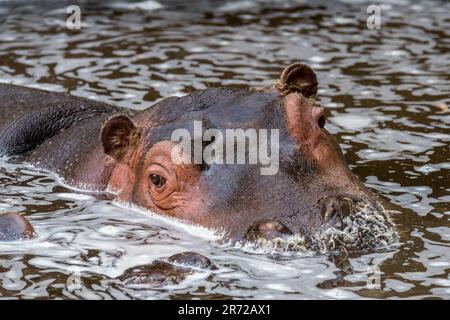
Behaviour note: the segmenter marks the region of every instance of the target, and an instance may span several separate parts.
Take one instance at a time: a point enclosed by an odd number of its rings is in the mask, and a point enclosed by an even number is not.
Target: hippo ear
[[[119,162],[128,162],[127,156],[129,156],[131,151],[133,151],[136,146],[141,134],[141,129],[135,125],[131,119],[127,115],[120,114],[109,118],[103,125],[100,133],[100,137],[104,152],[113,159]]]
[[[283,94],[287,94],[293,92],[297,92],[301,93],[304,97],[309,98],[313,98],[317,95],[318,85],[317,78],[315,72],[308,66],[304,64],[298,63],[294,63],[285,68],[282,73],[279,80],[276,84],[276,88]]]

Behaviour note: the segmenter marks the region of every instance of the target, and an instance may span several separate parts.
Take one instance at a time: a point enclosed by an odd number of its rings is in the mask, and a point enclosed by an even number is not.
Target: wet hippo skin
[[[26,219],[20,215],[16,213],[4,213],[0,215],[0,241],[9,241],[27,239],[32,238],[34,234],[34,230],[30,223]]]
[[[120,281],[133,285],[159,286],[167,284],[177,284],[184,280],[189,275],[193,274],[194,269],[212,270],[216,270],[217,268],[208,258],[200,254],[192,252],[184,252],[182,253],[176,254],[168,258],[168,262],[158,260],[152,263],[127,269],[119,278]]]
[[[311,248],[320,251],[337,250],[366,250],[387,245],[394,238],[395,230],[378,199],[349,169],[338,144],[326,129],[325,111],[316,98],[318,82],[314,71],[305,64],[294,63],[283,70],[273,86],[256,89],[211,88],[184,96],[167,98],[142,111],[136,112],[77,97],[10,85],[0,84],[0,155],[19,156],[37,167],[57,173],[69,186],[91,190],[108,190],[115,194],[116,200],[133,204],[159,214],[173,217],[222,232],[225,238],[240,241],[254,241],[261,238],[270,239],[301,235]],[[193,130],[194,121],[202,121],[204,127],[224,132],[228,129],[256,129],[279,130],[279,167],[274,175],[262,175],[260,164],[221,164],[217,163],[177,164],[172,161],[172,151],[176,150],[184,157],[190,157],[178,149],[170,135],[177,129]],[[214,142],[207,141],[201,146],[205,149]]]

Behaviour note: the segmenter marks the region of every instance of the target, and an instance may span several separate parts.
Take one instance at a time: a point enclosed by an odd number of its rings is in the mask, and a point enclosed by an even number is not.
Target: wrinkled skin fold
[[[271,242],[292,249],[302,247],[324,252],[339,250],[364,251],[384,247],[397,240],[397,234],[391,221],[377,197],[350,171],[338,144],[326,129],[325,111],[316,98],[318,83],[314,71],[304,64],[294,63],[283,70],[279,78],[272,87],[255,89],[212,88],[182,97],[169,97],[142,111],[136,112],[77,97],[8,85],[0,84],[0,155],[15,156],[20,155],[33,165],[57,173],[70,186],[92,190],[107,190],[114,193],[117,200],[133,204],[154,212],[211,228],[223,233],[226,238],[245,243]],[[180,128],[192,133],[194,121],[202,121],[204,127],[224,132],[228,129],[279,129],[279,168],[275,175],[261,175],[260,164],[177,164],[172,161],[172,151],[176,150],[184,157],[190,156],[177,149],[176,142],[171,141],[171,133]],[[297,245],[288,244],[293,238]]]

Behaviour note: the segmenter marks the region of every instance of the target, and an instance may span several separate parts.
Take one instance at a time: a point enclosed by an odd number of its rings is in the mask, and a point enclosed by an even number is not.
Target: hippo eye
[[[149,165],[146,171],[145,179],[146,176],[145,186],[151,199],[153,204],[160,208],[167,209],[172,208],[173,204],[172,200],[173,200],[172,194],[179,191],[179,187],[178,178],[176,174],[176,170],[171,166],[170,160],[165,161],[161,161],[161,158],[156,158],[160,162],[156,163],[154,162]],[[165,162],[166,166],[160,163]]]
[[[160,188],[163,187],[167,180],[159,175],[155,174],[151,174],[150,176],[150,180],[152,183],[156,188]]]

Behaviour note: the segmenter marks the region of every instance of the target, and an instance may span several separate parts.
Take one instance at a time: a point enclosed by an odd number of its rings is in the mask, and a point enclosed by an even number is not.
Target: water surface
[[[143,109],[168,96],[181,95],[213,86],[257,87],[271,85],[285,65],[301,60],[313,67],[318,76],[320,101],[327,109],[327,129],[335,134],[345,153],[350,166],[366,184],[401,210],[393,215],[402,229],[402,241],[396,248],[343,260],[307,252],[291,256],[261,254],[218,243],[211,232],[138,211],[66,188],[52,175],[6,159],[0,160],[0,212],[15,211],[25,214],[37,230],[37,238],[28,242],[0,243],[0,298],[90,298],[94,299],[228,298],[262,299],[353,298],[450,298],[450,158],[449,67],[450,3],[443,1],[428,1],[417,5],[413,0],[382,2],[382,25],[380,30],[368,30],[366,24],[368,3],[363,1],[337,1],[308,3],[300,1],[219,1],[115,2],[81,1],[82,27],[80,31],[67,31],[65,24],[67,3],[63,1],[0,1],[0,81],[78,95],[133,109]],[[194,248],[212,259],[219,269],[213,272],[196,272],[180,284],[156,288],[127,286],[115,279],[127,269]],[[380,286],[370,287],[366,282],[380,274]]]

